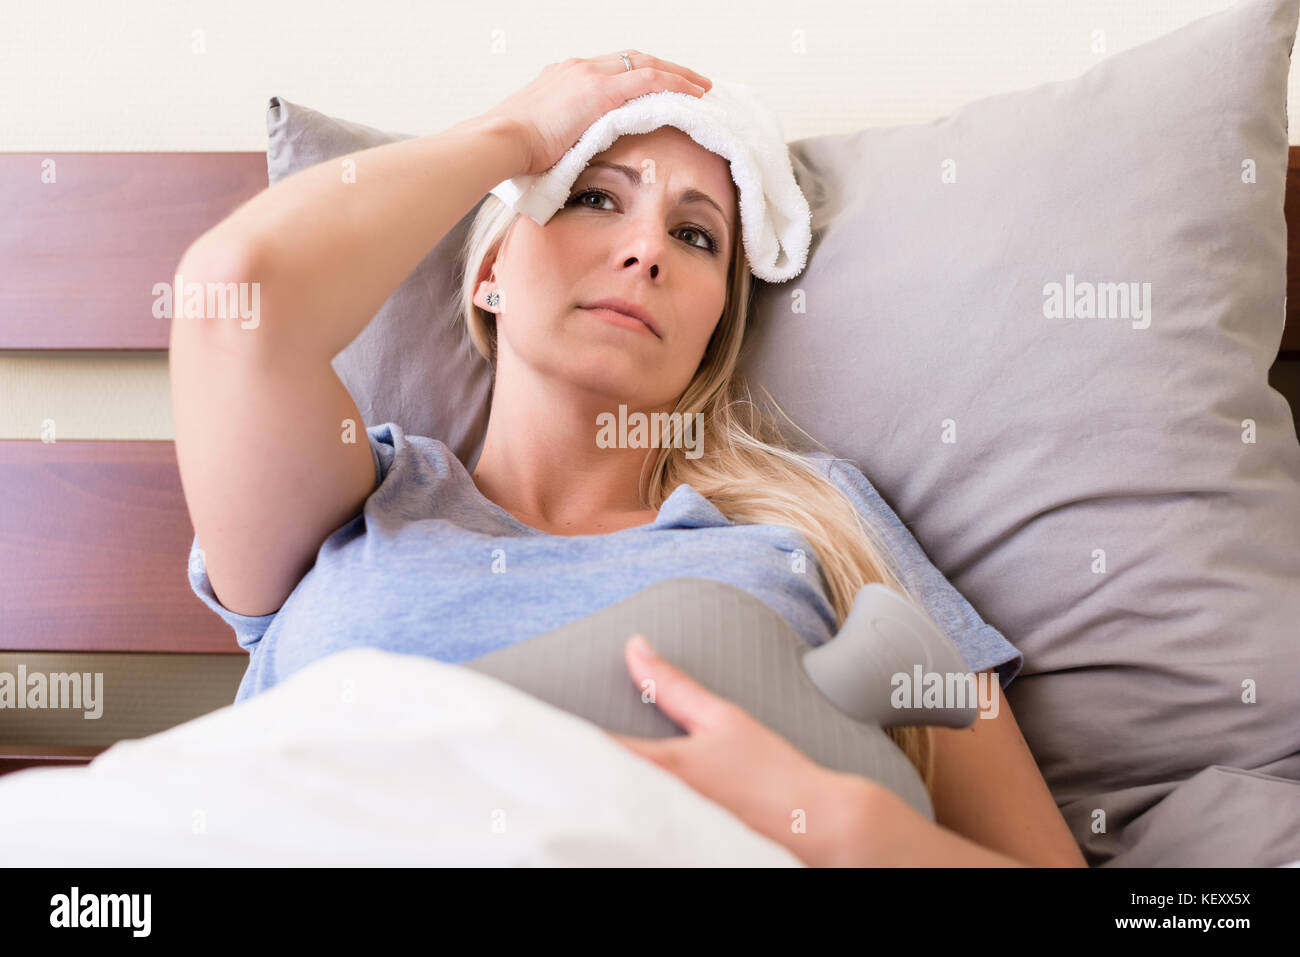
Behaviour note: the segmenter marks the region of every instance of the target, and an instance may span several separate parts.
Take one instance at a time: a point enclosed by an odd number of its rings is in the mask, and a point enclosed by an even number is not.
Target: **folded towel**
[[[608,149],[619,136],[647,133],[667,124],[682,130],[700,145],[730,161],[731,172],[739,194],[739,208],[744,249],[752,274],[768,282],[783,282],[798,275],[805,266],[811,238],[811,212],[795,178],[788,149],[776,116],[752,88],[736,82],[718,81],[701,97],[679,92],[662,91],[641,95],[598,118],[556,164],[542,174],[518,176],[499,184],[490,193],[543,226],[568,199],[572,185],[593,156]]]

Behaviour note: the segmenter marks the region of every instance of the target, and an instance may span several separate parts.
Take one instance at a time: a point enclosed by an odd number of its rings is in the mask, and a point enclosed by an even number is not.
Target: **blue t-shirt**
[[[824,591],[818,559],[802,534],[787,526],[734,524],[689,484],[679,485],[662,504],[654,522],[603,534],[557,536],[527,526],[483,495],[455,454],[441,440],[406,434],[394,422],[367,428],[379,483],[357,516],[326,537],[313,564],[277,612],[255,617],[236,614],[220,604],[207,577],[197,535],[190,554],[189,581],[195,593],[232,628],[251,658],[235,700],[240,701],[271,687],[318,658],[361,645],[459,663],[547,631],[607,607],[660,580],[683,576],[726,581],[765,601],[814,647],[836,634],[833,611]],[[972,672],[997,668],[1003,688],[1019,673],[1024,657],[950,585],[861,472],[847,460],[814,451],[806,456],[818,462],[883,538],[904,581],[958,647]]]

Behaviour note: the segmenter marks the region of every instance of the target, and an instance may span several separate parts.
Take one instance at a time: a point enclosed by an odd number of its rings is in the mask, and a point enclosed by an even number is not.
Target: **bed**
[[[0,714],[0,772],[84,766],[111,748],[102,765],[124,782],[142,753],[130,743],[164,734],[179,763],[206,752],[209,769],[236,758],[198,718],[218,713],[230,734],[257,728],[259,718],[292,724],[287,695],[256,709],[228,709],[248,661],[229,630],[194,597],[183,572],[193,536],[171,441],[93,441],[0,440],[0,474],[8,497],[0,519],[0,672],[34,671],[103,674],[103,691],[116,705],[91,722],[78,710],[8,710]],[[8,267],[0,278],[0,348],[7,350],[127,352],[167,350],[169,319],[153,315],[154,284],[171,281],[176,261],[189,242],[268,184],[266,153],[15,153],[0,155],[0,251]],[[696,847],[701,861],[718,852],[758,864],[796,864],[775,845],[756,837],[671,778],[628,759],[626,779],[660,800],[657,820],[666,828],[692,822],[656,852],[652,842],[626,847],[625,861],[654,863]],[[1300,147],[1291,147],[1285,211],[1288,228],[1287,325],[1270,381],[1300,410],[1300,317],[1300,251]],[[193,801],[194,815],[171,826],[187,828],[210,861],[282,860],[267,843],[260,850],[202,839],[216,795]],[[568,847],[554,857],[523,841],[496,860],[595,863],[615,845]],[[144,861],[177,862],[176,842],[149,845],[150,832],[122,826],[118,847],[105,849],[103,863],[112,863],[132,838]],[[537,733],[564,716],[537,712],[523,696],[496,689],[514,722]],[[124,821],[133,793],[123,789],[121,805],[104,804],[81,822],[86,829]],[[362,652],[348,663],[377,682],[392,679],[394,662]],[[363,839],[316,858],[329,863],[362,860]],[[445,687],[446,669],[438,665],[423,672],[428,687]],[[383,789],[374,786],[351,797],[356,804],[383,800]],[[391,862],[416,860],[393,836]],[[56,168],[60,190],[43,189],[42,173]],[[356,738],[336,750],[362,757]],[[413,789],[433,784],[417,775],[406,781]],[[294,694],[311,695],[315,686],[306,681]],[[276,828],[268,820],[262,834],[270,842]],[[609,823],[612,837],[626,821]]]

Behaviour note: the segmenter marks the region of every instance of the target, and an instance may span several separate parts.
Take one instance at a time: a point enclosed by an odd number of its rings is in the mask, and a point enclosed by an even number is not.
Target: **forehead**
[[[722,156],[704,148],[683,131],[673,126],[663,126],[648,133],[620,136],[608,149],[591,158],[627,164],[639,170],[646,159],[652,160],[657,168],[662,169],[676,182],[696,186],[715,197],[724,208],[735,199],[735,189],[728,161]]]

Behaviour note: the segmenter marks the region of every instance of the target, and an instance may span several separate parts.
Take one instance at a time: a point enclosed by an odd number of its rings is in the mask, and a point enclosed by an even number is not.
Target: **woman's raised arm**
[[[499,182],[522,172],[526,146],[517,125],[506,119],[486,116],[470,119],[438,133],[357,151],[297,172],[258,194],[192,243],[181,263],[201,273],[212,262],[240,262],[243,281],[258,283],[265,320],[253,328],[237,329],[235,334],[260,338],[259,349],[311,351],[328,361],[357,337],[397,286],[468,211]]]

